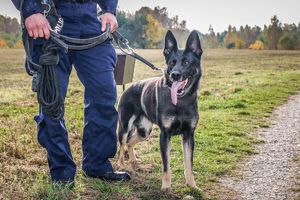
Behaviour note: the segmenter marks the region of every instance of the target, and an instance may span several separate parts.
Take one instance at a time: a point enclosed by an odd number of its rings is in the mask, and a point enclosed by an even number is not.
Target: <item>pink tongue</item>
[[[184,81],[180,81],[182,82],[175,81],[172,83],[171,90],[171,96],[172,102],[176,107],[177,103],[177,94],[178,90],[184,88],[185,84],[186,86],[187,80]]]

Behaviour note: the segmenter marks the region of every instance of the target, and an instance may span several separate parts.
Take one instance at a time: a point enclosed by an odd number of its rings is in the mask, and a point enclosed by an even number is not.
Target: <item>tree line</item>
[[[161,7],[156,7],[152,9],[148,7],[143,7],[134,13],[131,13],[123,11],[118,11],[117,18],[119,25],[119,31],[129,40],[131,45],[136,48],[161,48],[164,42],[163,40],[167,30],[172,30],[172,31],[178,39],[179,44],[183,43],[190,31],[186,27],[186,21],[184,20],[180,21],[177,15],[173,17],[170,17],[167,11],[167,7],[159,8]]]
[[[227,30],[220,33],[215,33],[212,26],[209,27],[208,33],[204,34],[199,32],[202,38],[203,46],[206,48],[216,48],[239,49],[267,49],[276,50],[280,49],[287,50],[300,50],[300,22],[298,25],[294,24],[282,24],[276,15],[271,17],[270,24],[264,25],[263,30],[261,27],[257,26],[252,27],[248,25],[239,27],[239,30],[234,26],[229,25]],[[166,8],[155,7],[154,9],[144,7],[132,14],[121,11],[117,15],[120,27],[119,29],[121,33],[131,41],[133,42],[133,46],[137,48],[162,48],[164,36],[167,30],[171,30],[178,39],[180,45],[183,47],[186,37],[190,32],[186,27],[186,21],[179,21],[177,16],[173,17],[169,17],[168,13]]]
[[[258,26],[251,27],[247,25],[246,26],[242,26],[238,29],[235,27],[230,25],[226,31],[219,33],[215,33],[212,26],[210,26],[208,34],[202,35],[204,44],[207,48],[211,48],[246,49],[265,49],[276,50],[280,49],[285,50],[300,50],[300,23],[296,24],[282,24],[276,15],[271,18],[269,25],[264,25],[263,29]]]
[[[204,48],[216,48],[239,49],[270,49],[275,50],[279,49],[288,50],[300,50],[300,23],[296,24],[282,24],[276,15],[271,18],[269,23],[262,28],[258,26],[251,27],[249,25],[237,27],[229,25],[227,30],[216,34],[212,26],[209,26],[208,33],[204,34],[199,32],[201,36]],[[184,20],[180,21],[177,15],[173,17],[169,16],[166,6],[162,8],[158,7],[152,9],[148,7],[143,7],[133,13],[118,10],[117,19],[119,23],[119,31],[130,41],[130,45],[136,48],[162,48],[164,43],[164,37],[168,29],[171,30],[177,38],[179,46],[184,47],[186,39],[190,32],[187,28],[187,22]],[[20,24],[16,18],[11,18],[7,16],[0,15],[0,48],[22,48]]]

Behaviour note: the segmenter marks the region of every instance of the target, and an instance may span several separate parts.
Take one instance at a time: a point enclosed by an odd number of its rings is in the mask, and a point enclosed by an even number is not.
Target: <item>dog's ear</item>
[[[170,31],[168,31],[165,38],[165,44],[164,55],[167,56],[173,51],[176,52],[178,49],[177,42],[172,32]]]
[[[203,52],[201,45],[200,39],[198,34],[197,31],[193,30],[189,36],[187,42],[186,46],[186,50],[191,51],[198,57],[202,57],[201,56]]]

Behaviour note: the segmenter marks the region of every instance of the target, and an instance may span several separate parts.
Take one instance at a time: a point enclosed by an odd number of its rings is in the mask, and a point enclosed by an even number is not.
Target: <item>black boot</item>
[[[88,174],[84,174],[88,177],[94,178],[98,178],[108,181],[128,181],[132,178],[130,176],[127,172],[111,171],[113,172],[108,172],[101,174],[97,176],[90,175]]]

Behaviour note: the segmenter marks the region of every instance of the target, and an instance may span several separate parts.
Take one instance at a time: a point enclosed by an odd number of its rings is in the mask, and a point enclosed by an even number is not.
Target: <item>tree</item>
[[[286,32],[279,40],[279,47],[280,49],[289,50],[294,50],[298,47],[299,43],[299,41],[297,33],[293,32],[295,33],[290,33]]]
[[[278,48],[278,46],[277,45],[279,40],[282,35],[283,30],[282,32],[281,22],[280,24],[279,20],[275,14],[271,19],[271,24],[267,27],[266,25],[265,28],[264,33],[266,38],[269,42],[269,49],[273,49],[277,50]]]
[[[212,25],[210,25],[209,28],[209,32],[207,37],[208,43],[207,41],[208,48],[216,48],[218,47],[218,43],[216,35],[213,29]]]
[[[160,46],[161,48],[163,41],[163,37],[166,31],[165,30],[161,25],[158,20],[153,17],[152,15],[148,14],[146,18],[147,22],[145,36],[146,39],[148,44],[147,43],[147,48],[155,48]]]
[[[119,12],[118,13],[117,18],[119,25],[119,29],[120,33],[126,37],[130,42],[130,45],[136,48],[145,48],[146,46],[146,42],[144,36],[145,28],[145,24],[147,24],[146,17],[147,16],[139,15],[135,15],[121,11]]]
[[[160,8],[161,7],[156,7],[152,9],[148,7],[142,7],[133,14],[126,12],[122,11],[118,11],[117,19],[119,23],[119,31],[129,40],[131,45],[136,48],[155,48],[162,47],[164,34],[168,28],[170,30],[179,37],[177,39],[178,44],[181,44],[182,40],[186,40],[186,36],[189,31],[186,27],[187,22],[184,20],[180,22],[178,16],[173,17],[169,17],[166,7]]]
[[[227,48],[230,48],[228,47],[232,48],[233,47],[234,49],[234,44],[232,40],[232,34],[233,36],[232,30],[232,26],[230,25],[229,24],[227,33],[224,39],[224,43]]]
[[[224,47],[224,40],[227,34],[227,31],[223,31],[225,32],[217,33],[217,38],[219,48],[220,47]]]

